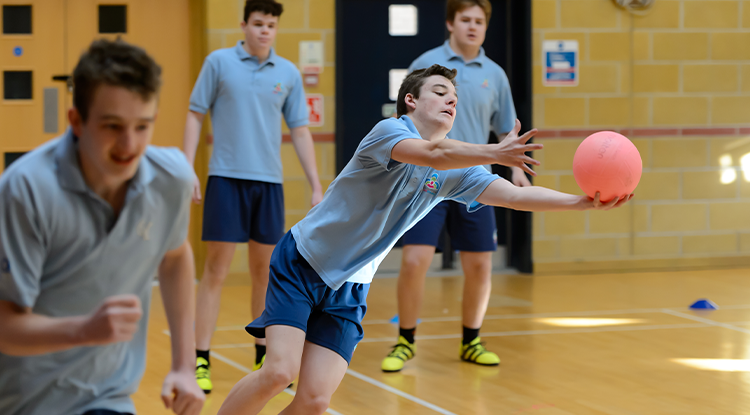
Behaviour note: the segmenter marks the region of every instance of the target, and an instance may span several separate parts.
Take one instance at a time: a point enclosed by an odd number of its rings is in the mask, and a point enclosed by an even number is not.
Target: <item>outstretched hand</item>
[[[612,200],[605,203],[600,201],[600,194],[598,191],[593,199],[587,196],[582,196],[585,200],[587,206],[584,210],[608,210],[622,206],[634,197],[634,194],[624,196],[617,198],[613,198]]]
[[[514,127],[498,145],[499,150],[498,152],[497,163],[503,165],[510,167],[517,167],[533,176],[537,175],[528,165],[541,165],[538,161],[526,155],[525,153],[536,150],[542,150],[543,144],[528,143],[528,141],[538,132],[535,128],[518,137],[518,133],[520,132],[521,124],[517,119]]]

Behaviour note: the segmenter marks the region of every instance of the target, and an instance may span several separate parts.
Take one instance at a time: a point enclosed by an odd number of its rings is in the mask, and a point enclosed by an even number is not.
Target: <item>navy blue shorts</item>
[[[295,327],[305,331],[307,341],[329,349],[339,354],[349,363],[357,344],[362,340],[364,332],[361,322],[366,312],[366,299],[369,288],[369,284],[347,282],[337,290],[330,288],[297,250],[295,240],[289,231],[277,245],[273,252],[271,261],[265,308],[261,316],[246,326],[246,332],[257,338],[265,338],[265,327],[273,325],[283,325]]]
[[[402,236],[402,245],[430,245],[442,248],[439,243],[440,235],[444,225],[450,237],[451,246],[454,250],[470,252],[488,252],[497,250],[496,224],[493,206],[486,206],[472,213],[468,212],[465,205],[454,201],[443,201],[436,206],[420,221]]]
[[[204,201],[202,241],[214,241],[243,243],[251,240],[264,244],[276,244],[284,234],[285,213],[284,208],[283,188],[281,184],[214,176],[210,176],[207,184]]]

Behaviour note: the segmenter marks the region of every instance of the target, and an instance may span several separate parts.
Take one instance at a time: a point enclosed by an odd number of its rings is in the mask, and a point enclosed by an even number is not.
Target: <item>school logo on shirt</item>
[[[438,178],[439,178],[437,173],[433,173],[425,182],[424,184],[423,191],[428,192],[433,194],[437,194],[440,188],[440,183],[438,182]]]
[[[283,85],[281,82],[277,82],[274,88],[273,93],[276,94],[281,94],[283,91]]]
[[[144,219],[145,220],[141,220],[137,226],[136,230],[136,234],[141,237],[144,241],[146,241],[150,240],[150,230],[152,226],[152,222],[148,220],[148,222]]]
[[[483,83],[481,85],[482,88],[488,88],[489,86],[489,84],[488,79],[485,79]]]

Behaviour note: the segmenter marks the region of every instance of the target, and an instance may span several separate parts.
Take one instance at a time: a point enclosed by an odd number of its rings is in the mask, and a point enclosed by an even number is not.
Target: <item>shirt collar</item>
[[[80,167],[78,151],[78,139],[73,133],[71,128],[68,128],[59,141],[55,154],[55,158],[57,166],[58,178],[61,187],[76,192],[90,192],[91,190],[86,183]],[[139,166],[129,185],[127,198],[129,199],[136,194],[141,193],[145,188],[155,177],[155,170],[145,153],[139,161]]]
[[[446,40],[443,45],[443,50],[448,60],[457,59],[464,60],[462,56],[458,54],[450,47],[449,40]],[[475,63],[482,66],[486,55],[483,47],[480,47],[479,53],[476,58],[475,58],[470,61],[464,63],[468,64]]]
[[[421,136],[415,126],[412,120],[406,115],[401,115],[400,119],[410,131],[416,134],[421,138]]]
[[[239,40],[235,46],[235,50],[238,56],[242,60],[250,60],[257,64],[258,64],[258,58],[255,56],[249,54],[243,47],[244,41]],[[261,67],[269,64],[276,65],[276,56],[274,48],[271,48],[269,54],[268,58],[262,63]]]

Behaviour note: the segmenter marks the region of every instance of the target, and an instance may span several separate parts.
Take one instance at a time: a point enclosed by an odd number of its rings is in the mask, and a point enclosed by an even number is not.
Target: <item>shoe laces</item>
[[[414,355],[414,350],[408,345],[403,343],[399,343],[393,346],[393,350],[389,353],[388,357],[395,357],[405,361],[409,359]]]
[[[206,379],[210,377],[210,370],[208,366],[206,365],[200,364],[196,369],[196,379]]]
[[[485,342],[478,342],[472,345],[464,345],[465,349],[463,351],[463,357],[466,359],[470,359],[474,360],[483,354],[487,352],[487,350],[484,346]]]

